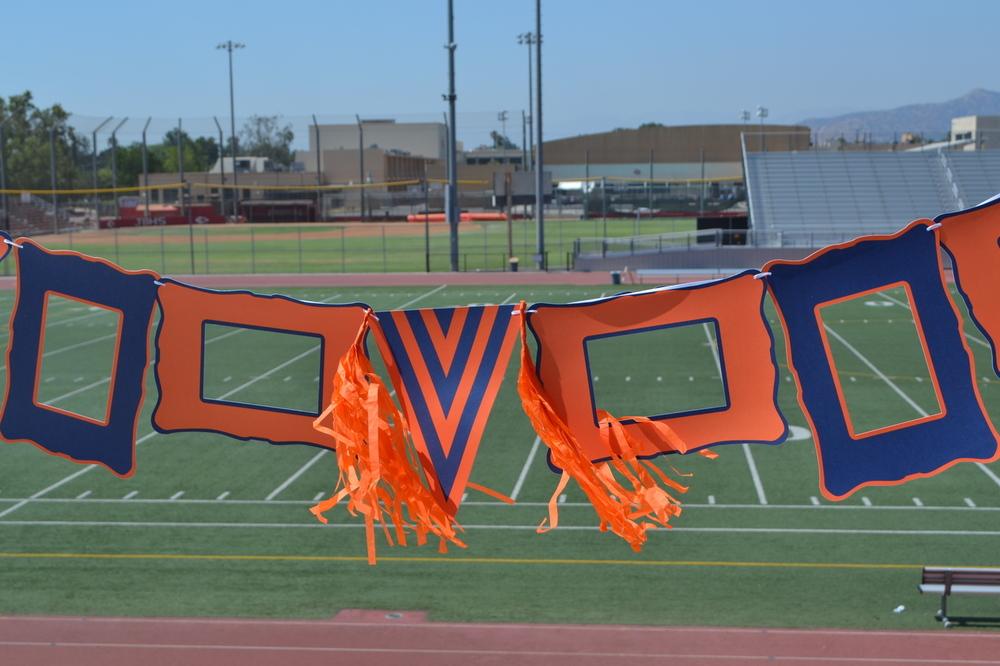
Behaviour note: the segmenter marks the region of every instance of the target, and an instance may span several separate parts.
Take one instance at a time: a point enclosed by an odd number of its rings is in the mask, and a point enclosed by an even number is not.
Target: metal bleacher
[[[974,205],[1000,192],[1000,150],[897,152],[813,150],[797,152],[746,152],[744,156],[752,228],[751,239],[754,244],[772,246],[818,246],[836,242],[867,233],[894,232],[913,219],[925,218]]]

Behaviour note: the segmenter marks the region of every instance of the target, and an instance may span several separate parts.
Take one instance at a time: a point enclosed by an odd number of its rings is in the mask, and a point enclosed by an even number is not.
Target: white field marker
[[[225,500],[230,494],[230,491],[225,491],[219,495],[216,499],[217,501],[221,501]]]
[[[861,500],[864,506],[869,507],[873,506],[871,500],[867,497],[862,497]]]
[[[924,504],[921,499],[917,497],[913,497],[912,500],[914,505],[918,507],[922,507],[925,505]]]
[[[517,499],[523,487],[534,458],[541,443],[540,437],[536,437],[528,454],[527,458],[517,479],[510,495],[511,499]]]
[[[819,506],[820,504],[819,500],[816,496],[811,496],[810,498],[811,504],[815,506]]]
[[[170,498],[171,501],[180,499],[185,493],[186,492],[182,490],[177,492],[173,495]]]
[[[313,456],[289,477],[272,491],[264,500],[268,501],[272,500],[300,477],[324,455],[328,450],[323,448]]]
[[[320,491],[314,497],[312,501],[317,502],[324,498],[324,497],[327,493]]]
[[[742,446],[758,499],[759,504],[764,505],[768,504],[757,467],[749,445],[743,442]],[[722,375],[721,364],[715,340],[706,322],[703,327],[706,337],[713,350],[713,356],[720,378]]]
[[[80,500],[84,499],[92,494],[92,490],[86,490],[78,495],[75,499]]]
[[[558,504],[565,504],[567,498],[567,494],[561,494],[558,500]]]
[[[870,369],[908,404],[922,417],[926,417],[930,415],[916,403],[868,359],[849,343],[839,334],[827,325],[824,325],[826,331],[836,338],[850,351]],[[1000,487],[1000,476],[998,476],[988,467],[984,463],[976,462],[976,466],[988,477]]]
[[[970,498],[966,497],[968,498],[964,498],[964,501],[967,506],[971,508],[975,508],[976,506],[975,502]]]
[[[709,495],[707,499],[708,504],[711,505],[715,505],[716,503],[716,499],[714,495]]]
[[[137,490],[133,490],[123,496],[122,500],[130,500],[137,496],[138,495],[138,491]]]

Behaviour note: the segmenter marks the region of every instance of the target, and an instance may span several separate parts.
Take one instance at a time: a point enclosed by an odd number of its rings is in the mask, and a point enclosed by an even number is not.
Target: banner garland
[[[17,265],[17,290],[6,359],[8,379],[0,422],[0,433],[6,441],[28,441],[56,456],[104,466],[121,477],[133,474],[135,441],[154,305],[163,313],[156,339],[158,403],[153,420],[158,431],[209,430],[243,439],[309,444],[335,449],[340,475],[331,498],[311,508],[318,519],[345,498],[349,513],[363,515],[370,563],[375,563],[375,522],[390,543],[405,545],[411,529],[420,545],[430,536],[464,548],[455,514],[466,486],[509,499],[467,481],[479,441],[519,329],[521,342],[518,390],[525,410],[560,476],[539,533],[558,526],[558,498],[572,478],[595,507],[601,524],[639,551],[653,527],[667,527],[682,511],[677,496],[688,489],[644,458],[670,453],[715,456],[707,447],[730,442],[779,443],[788,429],[778,406],[773,334],[761,312],[765,288],[776,304],[801,408],[812,426],[824,496],[837,501],[868,485],[892,485],[938,473],[961,461],[991,462],[1000,458],[1000,439],[983,406],[959,312],[945,286],[939,248],[950,255],[957,283],[974,322],[989,340],[996,374],[1000,305],[994,286],[999,278],[1000,201],[992,200],[972,209],[912,223],[893,235],[868,236],[825,248],[800,261],[771,261],[760,271],[744,271],[728,278],[563,305],[499,306],[373,313],[364,304],[326,305],[243,292],[216,292],[165,279],[150,271],[127,271],[105,260],[70,251],[50,251],[28,238],[15,241],[0,231],[2,258],[13,251]],[[820,310],[828,305],[896,286],[905,288],[941,410],[935,414],[869,432],[855,432],[839,382]],[[587,339],[690,324],[714,327],[726,400],[722,407],[689,412],[615,417],[597,406],[589,379]],[[202,396],[204,329],[206,322],[314,336],[322,344],[321,414],[207,400]],[[106,414],[100,419],[75,414],[37,400],[48,299],[56,295],[115,312],[119,318]],[[364,339],[373,330],[404,410],[398,408],[368,359]],[[528,327],[539,342],[537,366],[529,352]],[[213,407],[236,411],[214,415]]]

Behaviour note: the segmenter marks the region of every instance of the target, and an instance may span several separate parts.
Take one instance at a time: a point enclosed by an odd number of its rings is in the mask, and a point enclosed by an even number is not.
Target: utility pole
[[[364,137],[363,122],[356,113],[356,119],[359,132],[359,164],[360,178],[359,182],[360,190],[360,209],[362,222],[365,220],[366,200],[365,178],[364,157]]]
[[[501,124],[502,129],[501,134],[502,163],[506,163],[506,148],[507,144],[506,127],[506,122],[508,118],[508,112],[504,110],[499,112],[497,117]]]
[[[459,217],[457,189],[456,117],[455,60],[455,51],[457,47],[454,35],[454,13],[453,0],[448,0],[448,41],[445,47],[448,52],[449,76],[449,93],[443,97],[449,104],[449,114],[448,131],[449,135],[448,166],[448,183],[446,191],[446,209],[449,228],[450,250],[450,269],[454,272],[459,271],[459,237],[458,233]]]
[[[56,163],[55,136],[56,128],[54,124],[49,129],[50,157],[50,180],[52,196],[53,214],[53,223],[54,233],[58,234],[59,230],[58,219],[58,201],[57,186]]]
[[[235,128],[234,94],[233,71],[233,50],[246,48],[244,44],[227,40],[226,42],[218,44],[216,48],[220,50],[226,50],[228,54],[229,88],[230,97],[231,125],[231,146],[234,193],[233,198],[233,216],[234,222],[238,217],[238,203],[239,199],[237,158],[238,146],[238,140]]]
[[[112,131],[110,140],[111,152],[112,187],[112,189],[117,189],[117,141],[116,136],[117,132],[127,121],[129,117],[125,117],[118,123]],[[116,192],[113,196],[117,196]]]
[[[10,230],[7,202],[7,193],[5,151],[5,126],[10,118],[0,121],[0,205],[2,205],[3,229],[9,232]]]
[[[544,191],[543,172],[544,168],[543,145],[542,98],[542,52],[541,48],[543,37],[541,27],[541,0],[535,0],[536,11],[535,58],[537,70],[535,80],[536,87],[535,104],[536,154],[535,165],[536,213],[537,267],[541,270],[547,269],[545,256],[544,213]]]
[[[149,203],[150,192],[148,188],[149,184],[147,141],[147,133],[148,127],[151,121],[151,117],[148,117],[142,131],[142,158],[143,178],[145,209],[145,217],[148,222],[150,216]]]
[[[224,162],[225,157],[224,152],[224,138],[223,131],[217,117],[213,116],[213,120],[217,128],[219,139],[219,154],[220,176],[220,214],[225,217],[226,204],[225,197],[225,186],[226,182]]]
[[[321,155],[320,132],[318,122],[314,113],[312,116],[315,133],[316,167],[317,190],[316,191],[316,211],[317,221],[322,221],[323,217],[322,204],[322,188],[323,180],[321,166]]]
[[[99,221],[100,216],[99,211],[99,199],[96,191],[98,188],[97,169],[98,171],[97,163],[98,159],[97,144],[97,136],[100,130],[108,123],[112,121],[113,117],[109,116],[92,131],[92,188],[94,191],[92,194],[92,202],[95,216],[95,220]]]

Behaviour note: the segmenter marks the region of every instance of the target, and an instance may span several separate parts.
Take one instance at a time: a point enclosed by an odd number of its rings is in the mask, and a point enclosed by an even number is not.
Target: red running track
[[[176,618],[0,617],[0,663],[22,666],[115,666],[134,663],[144,666],[211,664],[215,666],[313,665],[348,664],[355,666],[440,666],[453,663],[474,666],[508,664],[537,666],[670,664],[674,666],[704,666],[710,664],[779,664],[798,665],[836,664],[892,666],[919,665],[1000,664],[1000,634],[957,631],[917,632],[757,629],[581,625],[460,624],[424,622],[419,615],[390,620],[384,611],[345,612],[328,621],[288,621]]]

